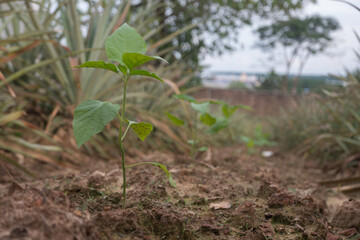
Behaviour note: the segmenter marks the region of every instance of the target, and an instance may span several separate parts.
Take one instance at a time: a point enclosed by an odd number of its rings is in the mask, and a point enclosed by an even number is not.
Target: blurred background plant
[[[341,77],[338,78],[344,81],[344,86],[339,86],[335,89],[329,91],[324,89],[322,95],[316,95],[308,96],[300,102],[297,108],[283,112],[280,118],[276,119],[273,132],[276,140],[280,142],[283,149],[293,149],[297,153],[302,155],[306,158],[315,159],[325,164],[336,165],[346,162],[349,164],[359,163],[360,157],[359,149],[360,145],[360,87],[359,80],[350,75],[345,78]]]

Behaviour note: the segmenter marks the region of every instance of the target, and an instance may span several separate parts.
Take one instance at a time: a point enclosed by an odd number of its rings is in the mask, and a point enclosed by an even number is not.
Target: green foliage
[[[158,56],[154,56],[152,57],[136,53],[125,53],[122,59],[124,63],[129,69],[130,71],[137,67],[146,63],[151,60],[161,60],[167,63],[167,61],[162,58]]]
[[[117,117],[119,118],[120,127],[119,128],[119,138],[118,140],[121,151],[123,174],[123,208],[125,208],[126,200],[126,168],[143,164],[151,164],[159,167],[164,171],[168,178],[171,186],[175,186],[172,176],[164,165],[157,163],[149,163],[147,162],[129,166],[125,166],[125,154],[122,142],[130,128],[142,142],[152,132],[153,128],[152,124],[148,123],[131,121],[125,118],[126,94],[127,83],[132,75],[146,75],[162,81],[157,75],[151,74],[144,70],[133,70],[138,67],[147,62],[154,59],[165,60],[159,57],[151,57],[141,54],[145,53],[147,48],[144,40],[133,28],[126,24],[124,24],[118,29],[106,40],[105,49],[109,59],[119,62],[119,68],[113,64],[100,61],[95,62],[93,61],[88,62],[76,67],[97,68],[102,68],[114,72],[124,81],[123,98],[121,113],[119,113],[120,105],[94,100],[88,100],[78,105],[75,110],[73,123],[74,133],[78,147],[90,139],[94,135],[102,131],[105,125]],[[128,125],[124,134],[122,131],[122,124]]]
[[[61,104],[64,110],[68,104],[77,104],[84,100],[91,99],[108,100],[114,102],[120,102],[117,98],[117,89],[122,87],[123,83],[114,77],[111,72],[95,68],[84,70],[78,69],[68,70],[72,67],[81,63],[106,59],[106,52],[104,48],[106,37],[112,33],[125,20],[138,27],[137,30],[142,33],[151,44],[151,53],[167,57],[170,49],[158,51],[163,45],[188,29],[188,28],[181,29],[176,33],[170,36],[165,36],[155,39],[153,35],[160,31],[162,27],[155,27],[145,24],[151,22],[156,22],[156,17],[150,12],[156,12],[160,5],[160,0],[151,1],[146,6],[132,7],[132,1],[123,1],[109,0],[104,4],[100,4],[96,1],[79,0],[75,1],[54,1],[50,0],[36,1],[36,4],[22,0],[14,1],[0,2],[0,9],[14,9],[0,16],[0,21],[5,24],[0,28],[2,38],[0,42],[1,49],[0,54],[0,69],[5,75],[7,82],[19,85],[28,84],[35,85],[25,90],[31,92],[28,96],[38,99],[43,99],[43,105],[52,104]],[[175,67],[157,63],[149,63],[143,71],[138,71],[131,73],[142,80],[146,77],[158,78],[149,70],[151,65],[156,65],[158,73],[166,73],[170,79]],[[142,49],[137,49],[139,54],[144,54],[145,45],[140,44]],[[117,66],[122,73],[126,68],[123,63]],[[100,67],[108,67],[115,71],[114,66],[102,66],[99,61]],[[185,67],[177,65],[177,71]],[[46,94],[38,95],[39,89]],[[137,37],[131,40],[138,39],[140,43],[145,44]],[[0,88],[5,83],[0,80]],[[11,64],[7,61],[3,64],[6,59],[11,60]],[[183,74],[185,78],[190,74]],[[132,88],[131,83],[127,87]],[[136,32],[132,31],[133,37]],[[118,42],[126,41],[123,39]]]
[[[115,118],[117,117],[117,114],[120,109],[120,105],[107,102],[103,102],[96,100],[88,100],[83,102],[77,106],[74,112],[73,128],[76,141],[78,148],[87,141],[94,135],[102,131],[107,124]]]
[[[187,124],[191,131],[193,139],[187,141],[191,146],[191,157],[194,159],[197,151],[206,151],[207,147],[204,146],[197,148],[199,141],[197,136],[198,126],[197,127],[198,120],[208,127],[206,133],[213,135],[218,133],[219,131],[228,127],[230,123],[230,118],[236,111],[238,109],[243,108],[241,109],[251,110],[251,108],[247,106],[243,105],[230,105],[224,101],[214,100],[199,102],[194,98],[188,95],[184,94],[177,94],[172,96],[176,99],[182,100],[188,103],[193,110],[195,119],[193,125],[190,121]],[[220,105],[221,107],[223,116],[217,117],[212,115],[210,107],[212,105]],[[178,118],[169,113],[168,114],[168,119],[176,125],[182,125],[186,122]]]
[[[145,70],[141,70],[135,69],[130,72],[131,77],[132,76],[144,76],[159,80],[159,81],[164,82],[163,80],[154,73],[151,73]]]
[[[173,124],[177,126],[181,126],[184,125],[185,121],[180,119],[173,115],[167,112],[167,114],[166,112],[167,116]]]
[[[266,133],[264,133],[262,129],[262,125],[259,124],[255,126],[255,127],[252,134],[248,136],[244,135],[241,135],[240,137],[241,141],[245,143],[247,148],[249,154],[250,153],[251,154],[255,152],[255,147],[272,146],[276,145],[275,144],[274,142],[270,141],[270,135]]]
[[[224,116],[225,117],[219,117],[216,121],[207,132],[210,134],[215,134],[219,132],[219,131],[228,127],[230,123],[229,118]]]
[[[201,114],[205,114],[209,111],[209,107],[210,103],[208,102],[204,102],[200,103],[190,102],[190,105],[193,109]]]
[[[140,122],[136,122],[127,120],[128,124],[128,125],[134,132],[138,137],[140,140],[144,141],[147,136],[153,131],[153,127],[152,124],[148,123]]]
[[[209,114],[205,112],[206,113],[201,114],[199,120],[203,123],[209,126],[210,126],[214,125],[217,121],[217,119]]]
[[[73,67],[76,68],[98,68],[106,70],[109,70],[113,72],[118,73],[118,69],[115,64],[110,63],[106,63],[102,61],[89,61],[77,66]]]
[[[132,53],[145,54],[147,49],[146,43],[145,42],[141,35],[136,32],[136,30],[125,23],[121,27],[114,31],[112,35],[106,39],[105,44],[105,48],[108,59],[113,60],[125,66],[124,59],[127,54]]]

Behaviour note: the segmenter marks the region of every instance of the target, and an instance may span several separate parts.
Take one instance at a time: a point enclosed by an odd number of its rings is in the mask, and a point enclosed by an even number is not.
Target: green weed
[[[89,61],[75,67],[80,68],[97,68],[110,71],[118,75],[123,80],[123,97],[122,106],[108,102],[104,102],[97,100],[88,100],[81,103],[76,107],[74,114],[73,127],[76,141],[78,148],[87,141],[94,135],[102,131],[106,125],[115,118],[118,117],[120,128],[119,126],[118,142],[121,151],[123,175],[123,203],[122,207],[125,208],[126,202],[126,169],[132,167],[145,164],[150,164],[158,167],[164,171],[168,178],[171,186],[175,186],[175,182],[165,166],[159,163],[151,162],[144,162],[126,166],[125,161],[125,153],[123,145],[123,140],[130,129],[135,133],[140,140],[144,141],[147,136],[152,132],[153,128],[151,123],[133,121],[125,118],[126,96],[126,90],[127,84],[131,76],[139,75],[153,78],[162,81],[155,73],[151,73],[145,70],[140,70],[136,68],[152,60],[158,60],[167,61],[157,56],[150,56],[144,55],[147,49],[144,39],[133,28],[126,24],[124,24],[106,39],[105,46],[106,53],[109,59],[117,62],[119,64],[107,63],[100,61]],[[123,133],[122,127],[127,125],[126,129]]]

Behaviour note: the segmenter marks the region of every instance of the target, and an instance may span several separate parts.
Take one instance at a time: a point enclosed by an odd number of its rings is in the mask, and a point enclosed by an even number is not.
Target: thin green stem
[[[123,195],[122,208],[125,209],[126,201],[126,175],[125,158],[125,154],[124,149],[122,143],[121,137],[122,133],[121,126],[121,121],[120,121],[119,138],[119,144],[121,152],[122,161],[123,177]]]
[[[126,129],[121,139],[121,141],[124,139],[130,127],[130,124],[129,124]]]
[[[123,138],[122,131],[122,125],[125,119],[125,115],[126,95],[126,90],[127,82],[129,77],[127,75],[124,80],[123,98],[123,102],[122,107],[121,114],[120,116],[118,115],[120,122],[119,134],[118,141],[120,147],[122,160],[123,180],[123,195],[122,208],[125,209],[126,203],[126,172],[125,159],[125,155],[124,148],[122,142]]]
[[[142,163],[138,163],[126,166],[126,168],[129,168],[141,165],[146,165],[146,164],[150,165],[154,165],[154,163],[152,162],[140,162]]]
[[[196,153],[195,150],[197,143],[197,128],[198,114],[195,114],[195,122],[193,128],[193,141],[194,141],[191,148],[191,155],[193,163],[195,161],[195,157]]]

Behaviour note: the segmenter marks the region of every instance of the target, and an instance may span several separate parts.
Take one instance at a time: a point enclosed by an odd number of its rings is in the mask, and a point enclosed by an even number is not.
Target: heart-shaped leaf
[[[158,56],[149,56],[134,52],[127,52],[123,54],[122,59],[126,66],[131,70],[151,60],[161,60],[167,63],[168,63],[166,60]]]
[[[154,73],[151,73],[145,70],[140,70],[134,69],[136,70],[132,70],[130,75],[138,75],[150,77],[161,81],[161,82],[165,82]]]
[[[118,73],[118,69],[117,69],[116,65],[115,65],[111,63],[106,63],[102,61],[89,61],[77,66],[73,67],[76,68],[99,68],[112,71],[116,73]]]
[[[108,58],[117,62],[123,65],[125,65],[122,59],[124,53],[134,53],[145,54],[147,47],[145,42],[141,35],[138,34],[136,30],[125,23],[121,27],[116,30],[106,39],[105,43],[105,47],[106,53]]]
[[[102,131],[105,125],[116,117],[120,108],[120,105],[107,102],[103,102],[96,100],[88,100],[83,102],[77,106],[74,112],[73,128],[76,141],[78,148],[84,143],[89,140],[92,136]]]
[[[138,137],[140,140],[144,141],[147,136],[152,132],[153,128],[153,127],[151,123],[139,122],[138,122],[127,120],[127,121],[130,126],[130,127]]]
[[[190,105],[194,110],[202,114],[204,114],[208,112],[209,104],[210,106],[209,102],[197,103],[191,102]]]
[[[182,120],[171,114],[167,112],[167,114],[166,112],[167,116],[172,123],[177,126],[181,126],[184,125],[185,121],[184,123],[184,120]]]
[[[234,114],[238,108],[237,106],[230,106],[226,104],[227,105],[223,105],[222,110],[224,116],[228,118]]]
[[[215,124],[216,122],[216,118],[215,118],[209,114],[207,113],[203,114],[201,114],[200,117],[200,121],[209,126],[211,126]]]

